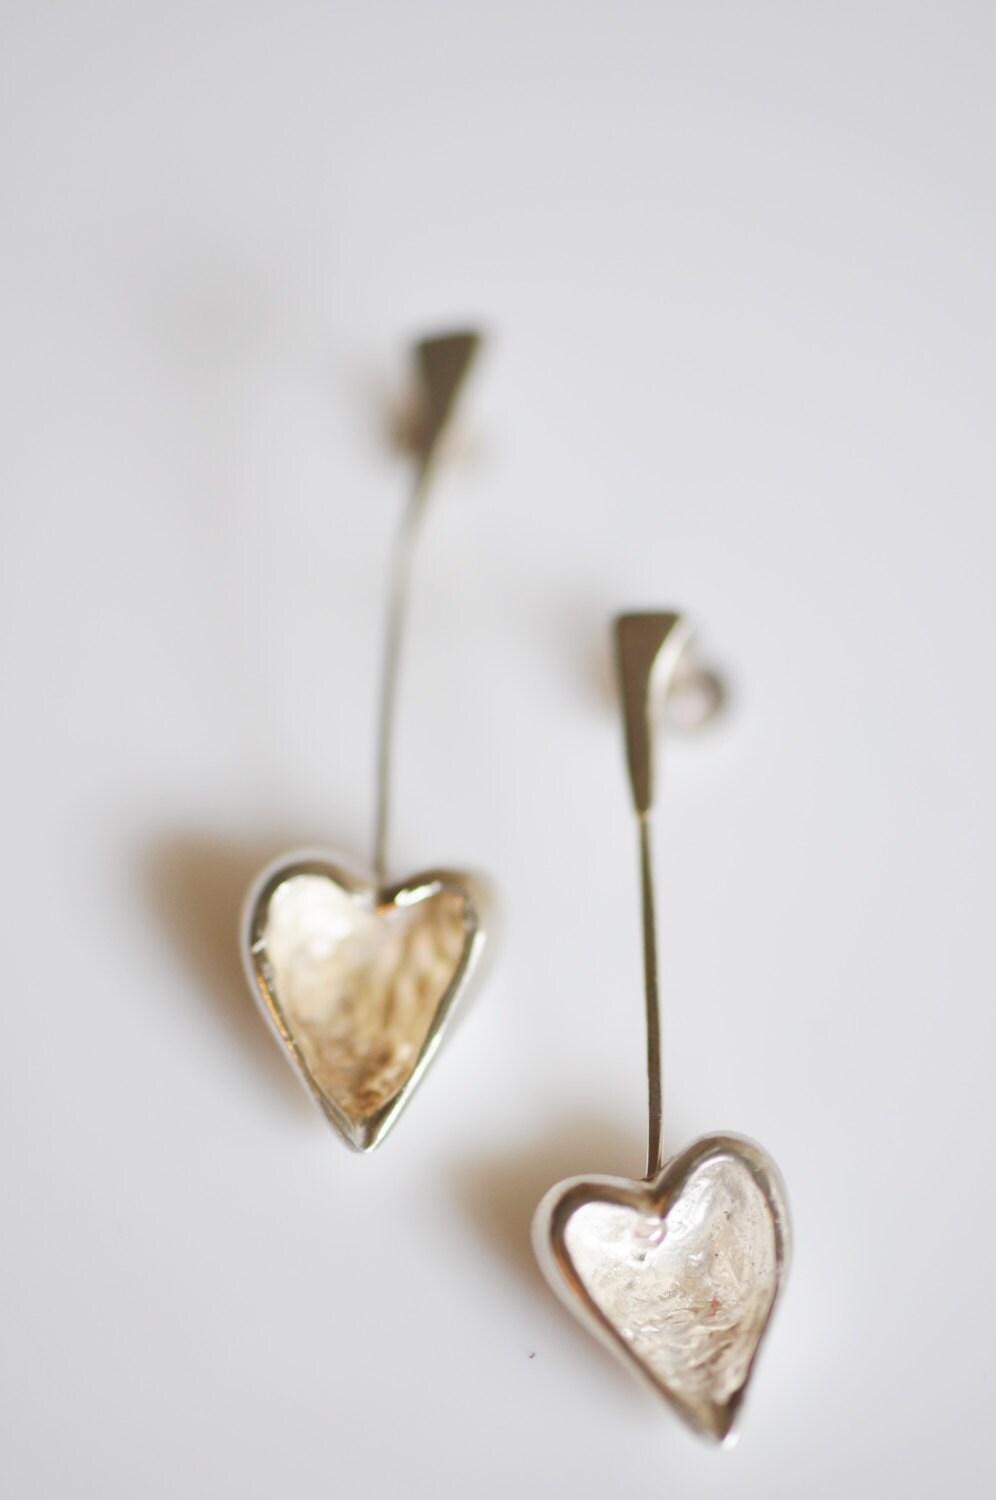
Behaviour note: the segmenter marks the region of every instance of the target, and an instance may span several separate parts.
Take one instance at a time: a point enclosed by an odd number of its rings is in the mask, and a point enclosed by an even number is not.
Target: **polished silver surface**
[[[391,887],[381,887],[318,851],[280,858],[261,875],[247,898],[243,919],[243,953],[249,984],[302,1080],[331,1122],[355,1150],[370,1151],[384,1139],[423,1077],[480,965],[488,900],[484,885],[466,874],[442,870],[427,871]]]
[[[608,1177],[573,1178],[551,1189],[537,1209],[533,1233],[537,1258],[551,1285],[572,1312],[700,1434],[720,1442],[728,1441],[784,1278],[790,1237],[787,1205],[778,1170],[758,1145],[732,1135],[706,1137],[664,1163],[659,983],[650,815],[654,804],[653,709],[680,680],[718,684],[718,679],[688,666],[690,631],[681,616],[670,611],[619,616],[614,633],[629,782],[638,831],[647,1047],[648,1111],[647,1175],[644,1181]],[[721,704],[719,687],[702,692],[703,718]]]
[[[778,1170],[755,1144],[733,1135],[704,1138],[673,1159],[649,1184],[606,1176],[578,1177],[557,1185],[541,1202],[533,1224],[536,1255],[553,1288],[575,1316],[676,1411],[694,1431],[720,1442],[729,1441],[788,1261],[788,1213]]]
[[[248,894],[242,925],[242,956],[249,983],[293,1066],[331,1123],[354,1149],[369,1151],[385,1138],[425,1073],[478,966],[484,943],[488,898],[481,879],[450,870],[434,870],[391,884],[386,876],[395,709],[414,548],[437,465],[440,443],[481,340],[475,332],[456,332],[420,341],[413,351],[419,387],[419,414],[411,448],[414,461],[413,484],[396,539],[390,576],[378,717],[375,825],[372,873],[355,872],[346,861],[325,852],[284,855],[265,870]]]

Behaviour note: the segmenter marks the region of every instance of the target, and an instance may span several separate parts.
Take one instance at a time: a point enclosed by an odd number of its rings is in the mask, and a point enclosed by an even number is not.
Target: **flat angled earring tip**
[[[459,394],[483,341],[483,334],[474,330],[461,330],[426,337],[414,344],[413,353],[418,374],[420,407],[416,448],[423,460],[428,461],[452,415]]]

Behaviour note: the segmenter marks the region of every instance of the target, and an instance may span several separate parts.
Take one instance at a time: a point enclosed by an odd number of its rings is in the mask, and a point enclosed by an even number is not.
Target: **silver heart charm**
[[[333,1125],[353,1148],[367,1152],[382,1140],[400,1114],[431,1061],[478,964],[484,944],[485,891],[478,881],[454,872],[436,869],[383,889],[318,853],[285,857],[265,870],[247,896],[241,946],[250,984],[294,1067]]]
[[[421,340],[414,349],[419,391],[419,427],[412,433],[413,485],[396,539],[388,599],[377,736],[376,811],[372,877],[359,877],[322,853],[290,855],[265,870],[249,894],[243,922],[242,952],[249,981],[288,1056],[331,1123],[356,1150],[369,1151],[389,1132],[429,1065],[476,968],[484,942],[485,891],[475,879],[449,870],[432,870],[392,886],[386,879],[393,729],[402,640],[414,545],[425,510],[441,442],[481,340],[479,333],[464,330]]]
[[[787,1269],[790,1232],[785,1194],[777,1168],[755,1144],[735,1136],[718,1135],[702,1139],[675,1158],[649,1183],[610,1177],[573,1178],[554,1187],[540,1203],[534,1223],[535,1251],[548,1280],[569,1309],[631,1368],[636,1370],[695,1431],[721,1442],[729,1438]]]

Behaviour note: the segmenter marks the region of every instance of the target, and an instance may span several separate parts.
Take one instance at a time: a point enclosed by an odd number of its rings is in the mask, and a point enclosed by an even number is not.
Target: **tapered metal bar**
[[[387,877],[387,848],[391,793],[391,776],[397,691],[415,543],[430,489],[440,442],[453,412],[461,388],[482,340],[478,333],[467,331],[426,339],[415,345],[414,354],[420,386],[420,420],[416,437],[414,482],[395,542],[388,598],[377,734],[376,805],[373,868],[378,885],[383,885]]]
[[[620,686],[627,759],[633,805],[638,822],[647,1049],[648,1105],[647,1179],[655,1177],[663,1166],[663,1093],[659,991],[650,814],[653,804],[653,740],[650,710],[650,683],[655,672],[664,674],[665,691],[688,639],[688,629],[681,617],[672,613],[622,615],[615,622],[616,660]]]

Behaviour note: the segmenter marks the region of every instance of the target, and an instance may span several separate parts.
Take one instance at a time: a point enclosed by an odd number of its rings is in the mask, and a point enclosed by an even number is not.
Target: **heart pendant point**
[[[372,1151],[391,1129],[438,1048],[457,1004],[466,992],[483,947],[486,892],[480,880],[451,871],[432,870],[385,890],[321,853],[287,856],[263,872],[248,896],[243,921],[243,956],[250,984],[293,1065],[331,1123],[354,1150]]]
[[[551,1190],[541,1202],[534,1223],[534,1244],[543,1271],[569,1310],[677,1411],[693,1430],[717,1443],[731,1444],[738,1412],[787,1267],[789,1228],[784,1192],[776,1167],[760,1148],[738,1136],[711,1136],[673,1158],[650,1183],[608,1177],[574,1178]]]

